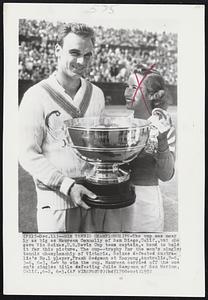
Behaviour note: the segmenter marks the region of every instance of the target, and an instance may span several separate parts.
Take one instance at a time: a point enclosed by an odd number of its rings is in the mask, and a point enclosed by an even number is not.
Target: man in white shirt
[[[64,121],[70,118],[96,116],[100,115],[104,107],[104,96],[102,91],[96,86],[87,81],[82,77],[88,68],[93,53],[94,43],[94,33],[91,28],[83,24],[72,23],[65,26],[55,47],[55,52],[57,59],[57,71],[50,76],[33,86],[25,93],[20,106],[19,125],[20,154],[19,157],[20,163],[25,170],[32,175],[35,183],[37,194],[37,223],[39,232],[63,232],[68,231],[75,232],[84,231],[84,221],[89,208],[82,198],[85,194],[91,197],[97,197],[91,191],[87,190],[83,185],[77,184],[73,178],[82,177],[85,171],[89,166],[74,153],[73,149],[66,144],[63,128]]]

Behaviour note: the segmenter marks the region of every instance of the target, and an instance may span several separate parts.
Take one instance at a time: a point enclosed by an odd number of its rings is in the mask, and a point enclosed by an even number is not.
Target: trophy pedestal
[[[135,189],[133,185],[131,184],[129,180],[121,183],[109,184],[92,183],[86,180],[87,179],[83,179],[78,182],[76,182],[81,184],[98,196],[97,197],[96,199],[91,198],[85,195],[83,199],[88,206],[98,208],[109,209],[120,208],[132,205],[135,201],[136,197],[135,193]]]

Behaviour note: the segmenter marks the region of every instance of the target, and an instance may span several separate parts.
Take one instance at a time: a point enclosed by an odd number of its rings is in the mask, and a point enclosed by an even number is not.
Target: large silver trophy
[[[134,187],[129,180],[130,176],[128,172],[121,169],[120,165],[128,163],[136,157],[144,148],[148,139],[149,133],[149,126],[146,120],[123,116],[104,116],[99,117],[85,118],[78,118],[65,121],[66,136],[69,144],[74,148],[78,156],[93,165],[92,169],[86,173],[86,177],[80,182],[85,186],[96,194],[98,198],[94,199],[85,196],[84,201],[90,206],[102,208],[115,208],[128,206],[135,202],[135,194]]]

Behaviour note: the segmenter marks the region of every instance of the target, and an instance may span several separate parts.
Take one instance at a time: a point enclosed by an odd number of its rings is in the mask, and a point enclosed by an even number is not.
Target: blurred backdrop
[[[155,63],[157,69],[165,79],[167,90],[168,101],[170,105],[177,105],[177,34],[173,33],[160,32],[160,33],[136,29],[123,29],[105,28],[101,26],[93,26],[96,34],[95,54],[89,71],[86,77],[97,85],[103,90],[107,105],[120,105],[124,104],[124,100],[123,95],[125,87],[123,83],[127,81],[129,73],[135,66],[138,62],[150,66]],[[56,59],[54,55],[54,49],[57,39],[58,32],[61,26],[63,26],[64,22],[51,22],[43,20],[36,20],[20,19],[19,24],[19,100],[20,103],[23,94],[30,86],[46,77],[56,69]]]

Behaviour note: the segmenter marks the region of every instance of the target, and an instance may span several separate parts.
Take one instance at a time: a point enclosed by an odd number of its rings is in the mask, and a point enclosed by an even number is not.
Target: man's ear
[[[160,90],[154,93],[155,94],[150,95],[150,100],[161,100],[165,94],[165,91],[164,90]]]
[[[60,55],[62,48],[59,44],[56,44],[55,47],[55,55],[58,59],[60,56]]]

